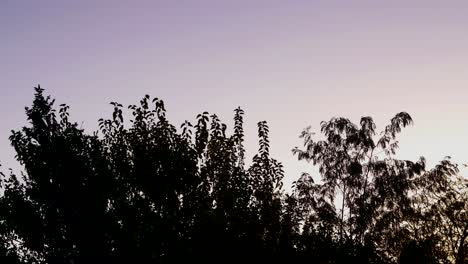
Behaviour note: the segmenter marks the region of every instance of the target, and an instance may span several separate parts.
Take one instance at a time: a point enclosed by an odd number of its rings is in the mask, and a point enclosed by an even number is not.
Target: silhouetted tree
[[[310,175],[304,174],[296,183],[295,189],[305,214],[304,226],[313,230],[320,229],[318,233],[335,243],[340,253],[348,259],[358,258],[360,262],[396,261],[406,242],[411,238],[408,234],[407,224],[414,221],[416,214],[414,206],[414,194],[423,192],[428,195],[440,193],[441,189],[433,188],[435,184],[442,184],[449,177],[457,172],[453,164],[445,160],[435,170],[426,172],[424,158],[415,162],[396,159],[394,155],[398,146],[397,135],[402,128],[412,124],[412,118],[403,112],[396,115],[380,134],[376,135],[374,121],[369,117],[362,117],[359,126],[344,118],[334,118],[327,122],[322,122],[321,131],[324,135],[324,139],[315,141],[309,128],[304,131],[301,136],[304,140],[304,151],[296,147],[293,151],[300,160],[304,159],[318,165],[322,180],[321,184],[315,184]],[[422,242],[435,241],[428,238]],[[372,252],[371,256],[361,251]],[[364,253],[367,259],[361,259]],[[336,203],[340,208],[335,208]]]
[[[468,180],[457,175],[458,167],[447,158],[434,168],[419,179],[419,184],[422,188],[416,192],[413,199],[413,207],[415,212],[405,224],[408,231],[408,236],[417,243],[426,243],[423,245],[431,245],[430,249],[438,262],[454,263],[458,264],[467,262],[468,254],[467,250],[468,236]]]

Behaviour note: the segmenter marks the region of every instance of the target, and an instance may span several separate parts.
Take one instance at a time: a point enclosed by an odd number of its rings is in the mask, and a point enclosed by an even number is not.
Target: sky
[[[358,122],[361,116],[372,116],[381,130],[397,112],[405,111],[411,114],[416,124],[401,133],[399,157],[413,160],[425,155],[430,166],[450,154],[456,162],[468,162],[468,32],[468,2],[464,1],[263,1],[257,0],[129,1],[109,0],[51,1],[0,0],[0,162],[5,167],[17,168],[8,138],[12,130],[27,125],[24,108],[32,103],[33,87],[39,84],[60,103],[71,105],[71,117],[89,131],[97,130],[97,119],[110,116],[112,109],[108,102],[117,101],[125,105],[137,103],[145,94],[164,99],[170,121],[180,125],[184,120],[195,121],[196,114],[206,111],[217,114],[232,128],[233,110],[240,105],[245,111],[246,147],[250,158],[257,149],[256,122],[267,120],[270,127],[271,155],[284,163],[286,174],[285,182],[288,186],[304,171],[314,171],[311,164],[300,162],[291,154],[291,149],[302,144],[298,136],[302,129],[310,125],[313,131],[319,131],[321,121],[340,116]]]

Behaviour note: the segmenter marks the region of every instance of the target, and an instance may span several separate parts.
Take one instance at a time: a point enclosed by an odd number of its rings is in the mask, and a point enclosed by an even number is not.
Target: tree
[[[210,256],[219,260],[227,260],[231,257],[246,261],[248,252],[271,258],[277,251],[282,208],[280,186],[283,173],[281,163],[269,157],[268,128],[265,122],[259,123],[261,153],[255,156],[252,168],[245,169],[243,139],[243,111],[239,108],[235,110],[234,132],[230,137],[226,132],[227,128],[216,115],[200,114],[194,127],[187,121],[182,124],[180,133],[167,119],[165,106],[162,100],[145,95],[138,105],[129,106],[132,118],[126,123],[122,104],[111,102],[114,109],[111,119],[99,119],[99,131],[89,135],[69,120],[68,106],[61,104],[57,115],[53,100],[44,94],[44,90],[37,86],[32,108],[25,108],[30,125],[18,131],[13,131],[10,139],[17,153],[17,158],[24,167],[24,173],[20,179],[14,174],[2,175],[4,192],[0,199],[0,249],[0,257],[26,263],[88,263],[96,261],[110,263],[138,261],[142,263],[178,262],[186,258],[205,260]]]
[[[101,173],[103,156],[100,151],[101,143],[97,137],[86,135],[76,124],[68,121],[68,107],[62,104],[58,118],[53,107],[54,101],[43,95],[43,90],[38,86],[32,108],[26,108],[26,113],[31,126],[23,128],[19,131],[13,131],[10,140],[17,153],[17,158],[24,167],[26,173],[19,179],[12,173],[6,181],[5,191],[2,201],[7,233],[17,238],[15,244],[29,257],[53,263],[70,261],[75,259],[79,262],[90,262],[89,256],[106,259],[105,252],[109,250],[108,240],[107,211],[107,196],[109,191],[108,178],[109,174]]]
[[[434,168],[419,179],[421,188],[414,196],[413,205],[415,212],[412,219],[410,219],[405,224],[413,241],[424,242],[432,241],[431,250],[436,257],[437,261],[458,264],[465,263],[468,259],[467,242],[468,244],[468,180],[462,177],[457,175],[458,167],[455,163],[453,165],[448,158]]]
[[[407,238],[405,224],[415,216],[412,200],[415,192],[435,193],[421,179],[428,179],[432,183],[455,173],[450,163],[443,161],[438,170],[439,178],[431,177],[432,171],[426,173],[424,157],[417,161],[399,160],[395,156],[398,145],[397,136],[401,129],[412,124],[412,118],[403,112],[396,115],[378,136],[375,131],[376,127],[371,117],[363,117],[358,126],[345,118],[334,118],[327,122],[322,122],[321,129],[325,139],[316,141],[309,127],[300,135],[304,140],[304,149],[294,148],[293,152],[301,160],[307,160],[318,166],[323,183],[315,184],[310,175],[304,174],[296,183],[295,189],[305,216],[305,227],[316,230],[330,241],[335,241],[342,253],[350,257],[358,257],[363,252],[353,252],[354,248],[377,253],[380,263],[384,259],[396,261]],[[340,209],[334,208],[337,203]],[[338,196],[341,201],[335,201]],[[369,255],[368,258],[375,258]]]

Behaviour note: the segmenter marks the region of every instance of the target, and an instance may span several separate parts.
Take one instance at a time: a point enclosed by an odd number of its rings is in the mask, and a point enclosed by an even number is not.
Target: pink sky
[[[381,127],[397,112],[407,111],[414,117],[415,126],[404,131],[401,141],[401,158],[416,159],[422,155],[432,164],[447,155],[453,156],[456,161],[467,162],[468,132],[468,2],[458,1],[256,1],[194,1],[41,1],[3,0],[0,4],[0,77],[2,81],[0,101],[0,161],[7,167],[14,167],[13,152],[7,139],[11,130],[25,125],[24,106],[31,104],[34,86],[39,82],[58,102],[70,104],[73,118],[91,131],[97,128],[97,119],[111,113],[110,101],[118,101],[124,104],[136,103],[146,93],[165,100],[170,118],[177,125],[186,119],[194,121],[196,114],[206,110],[219,115],[228,125],[232,124],[233,109],[240,106],[246,110],[247,148],[251,155],[256,150],[256,121],[267,120],[270,126],[272,154],[286,165],[287,184],[312,166],[297,162],[290,149],[302,143],[297,136],[304,127],[312,125],[313,130],[318,130],[320,121],[343,115],[357,122],[361,116],[372,115]]]

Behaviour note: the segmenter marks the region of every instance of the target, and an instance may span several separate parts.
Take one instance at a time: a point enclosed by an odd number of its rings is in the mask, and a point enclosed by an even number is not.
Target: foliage
[[[323,140],[317,140],[309,128],[302,133],[304,149],[296,148],[292,151],[301,160],[306,160],[319,167],[320,179],[317,183],[311,175],[305,173],[296,180],[291,193],[284,192],[282,184],[284,173],[282,164],[270,156],[269,128],[265,120],[258,123],[259,150],[248,167],[245,162],[243,109],[234,109],[234,125],[232,135],[216,115],[205,112],[198,115],[194,124],[186,120],[178,129],[167,120],[164,101],[145,95],[139,104],[129,106],[130,120],[124,119],[125,109],[121,104],[112,101],[113,113],[111,119],[99,119],[99,131],[89,134],[69,119],[69,107],[63,104],[56,110],[52,99],[37,86],[32,108],[26,108],[28,126],[12,132],[10,141],[24,170],[19,176],[12,171],[0,174],[0,262],[5,263],[176,263],[186,260],[207,262],[300,261],[314,261],[318,263],[343,263],[353,261],[360,263],[466,263],[468,254],[467,181],[458,176],[458,167],[447,158],[433,169],[426,169],[424,157],[416,161],[401,160],[394,157],[398,146],[397,136],[403,128],[412,124],[412,118],[405,112],[397,114],[379,135],[372,117],[363,117],[358,125],[345,118],[334,118],[322,124]]]

